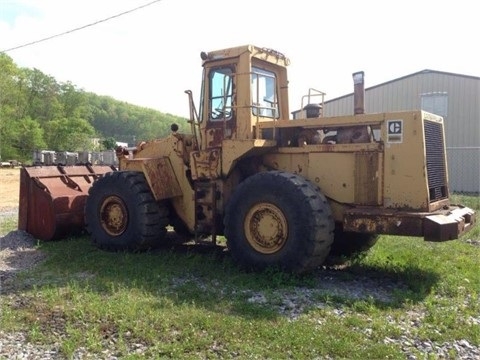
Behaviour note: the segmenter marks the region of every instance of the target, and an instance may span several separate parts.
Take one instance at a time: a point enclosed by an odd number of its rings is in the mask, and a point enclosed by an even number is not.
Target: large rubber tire
[[[334,235],[334,241],[332,245],[330,255],[336,257],[351,257],[366,253],[369,249],[375,245],[378,239],[379,235],[349,232],[345,232],[339,227],[335,229]]]
[[[86,228],[91,237],[93,243],[100,248],[108,250],[142,250],[159,245],[166,235],[166,227],[168,223],[168,207],[156,202],[142,173],[126,171],[108,173],[94,183],[90,189],[85,208],[85,216]]]
[[[310,271],[321,265],[329,253],[333,238],[334,223],[329,206],[325,197],[314,185],[298,175],[277,171],[270,171],[256,174],[248,178],[239,185],[227,204],[224,221],[227,244],[233,258],[239,265],[248,270],[262,270],[268,267],[275,267],[289,272],[300,273]]]

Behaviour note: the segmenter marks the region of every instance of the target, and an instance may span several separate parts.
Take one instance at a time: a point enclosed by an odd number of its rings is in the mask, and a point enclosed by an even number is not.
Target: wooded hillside
[[[103,148],[94,148],[91,138],[100,138],[101,147],[119,141],[131,144],[139,140],[147,140],[163,137],[168,134],[171,123],[177,123],[181,128],[186,128],[186,119],[169,114],[119,101],[107,96],[100,96],[90,92],[86,92],[70,82],[62,83],[37,69],[19,68],[8,55],[0,52],[0,160],[15,159],[25,162],[31,161],[34,150],[46,149],[57,151],[92,151],[103,150]]]

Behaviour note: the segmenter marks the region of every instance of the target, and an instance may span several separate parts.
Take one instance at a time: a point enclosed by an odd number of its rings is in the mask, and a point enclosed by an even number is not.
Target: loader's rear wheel
[[[108,173],[103,177],[96,181],[90,189],[85,208],[85,216],[86,228],[91,237],[94,244],[101,248],[112,250],[138,250],[156,246],[162,241],[165,236],[168,223],[168,210],[167,206],[157,203],[152,194],[142,173],[126,171]]]
[[[258,203],[251,208],[246,215],[244,223],[244,232],[249,245],[253,247],[253,249],[262,254],[273,254],[280,250],[286,243],[288,234],[288,225],[287,220],[281,209],[274,205],[269,203]]]
[[[326,199],[314,185],[298,175],[277,171],[271,171],[253,175],[240,184],[227,204],[224,224],[228,247],[235,261],[248,270],[261,270],[271,266],[280,268],[287,271],[298,273],[312,270],[322,264],[329,252],[333,237],[334,223],[331,215],[331,211]]]

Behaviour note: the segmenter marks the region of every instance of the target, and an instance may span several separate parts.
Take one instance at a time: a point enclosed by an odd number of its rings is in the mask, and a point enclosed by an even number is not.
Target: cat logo
[[[403,120],[388,120],[387,123],[387,142],[390,143],[402,143],[403,141]]]

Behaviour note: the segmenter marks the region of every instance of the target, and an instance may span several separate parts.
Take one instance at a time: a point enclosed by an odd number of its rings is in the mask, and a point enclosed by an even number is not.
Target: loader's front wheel
[[[101,223],[103,230],[111,236],[119,236],[126,230],[128,222],[128,214],[127,207],[123,200],[117,196],[109,196],[101,203],[100,213],[100,217]]]
[[[277,171],[271,171],[256,174],[248,178],[238,186],[227,204],[224,224],[228,247],[235,261],[248,270],[252,269],[261,270],[270,267],[277,267],[284,270],[297,273],[312,270],[322,264],[329,252],[333,237],[334,224],[330,208],[324,195],[312,184],[300,176],[289,173]]]
[[[94,244],[101,248],[111,250],[138,250],[156,246],[165,237],[168,220],[168,208],[156,202],[142,173],[125,171],[107,173],[93,184],[89,191],[85,209],[85,218],[86,228],[91,237]]]

